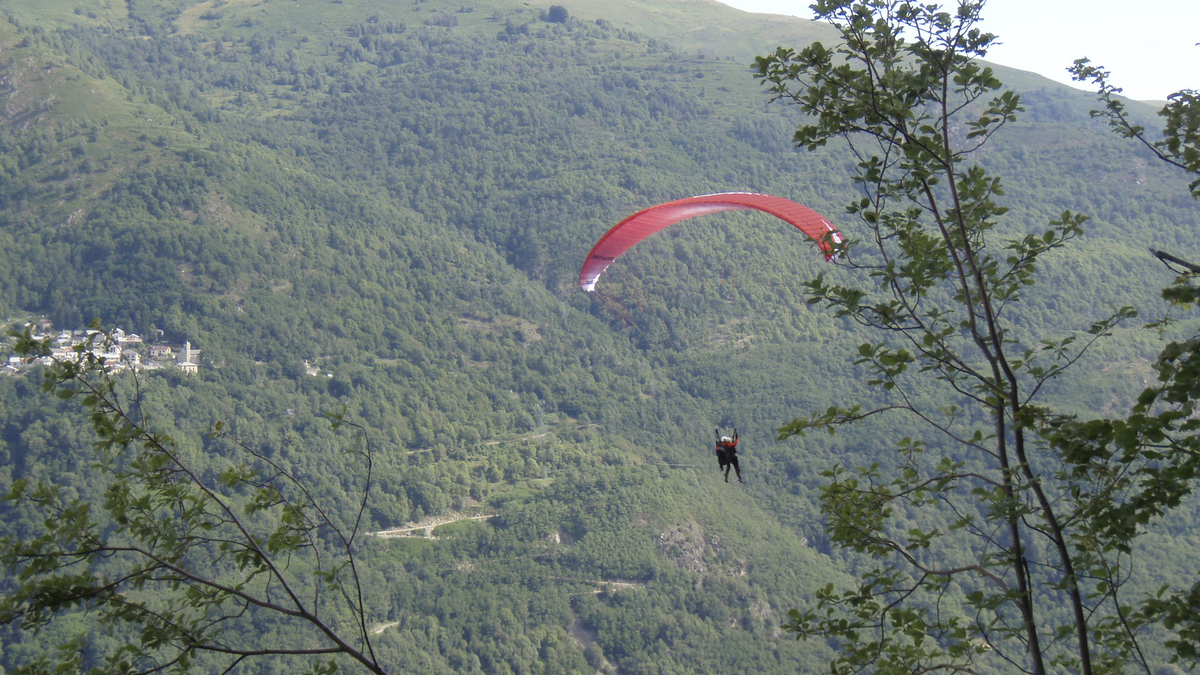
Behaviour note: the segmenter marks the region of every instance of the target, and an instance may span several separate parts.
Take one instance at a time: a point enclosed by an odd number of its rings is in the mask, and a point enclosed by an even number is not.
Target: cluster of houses
[[[106,369],[115,372],[127,369],[142,370],[173,368],[186,373],[194,373],[198,371],[200,350],[194,349],[188,340],[181,345],[147,344],[141,336],[116,328],[106,336],[93,329],[62,331],[55,335],[50,321],[45,319],[25,324],[30,329],[34,339],[41,340],[51,338],[52,347],[49,355],[37,358],[31,362],[18,355],[9,355],[2,371],[5,375],[18,373],[33,364],[51,365],[55,361],[77,359],[79,345],[86,345],[93,356],[104,359]]]

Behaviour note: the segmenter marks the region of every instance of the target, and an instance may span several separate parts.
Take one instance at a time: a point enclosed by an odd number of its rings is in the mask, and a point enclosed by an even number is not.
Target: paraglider
[[[788,199],[764,194],[741,192],[726,192],[698,196],[668,202],[644,209],[624,219],[605,233],[595,244],[589,253],[580,271],[579,282],[583,291],[594,292],[600,276],[620,256],[651,235],[678,222],[695,216],[733,210],[758,210],[774,216],[790,224],[815,241],[827,261],[836,261],[844,239],[830,222],[814,210]],[[736,428],[732,437],[721,435],[719,430],[715,430],[715,454],[726,483],[730,468],[735,471],[738,481],[742,481],[737,452],[738,438]],[[627,324],[633,325],[632,320],[626,319]]]
[[[738,443],[738,434],[735,427],[732,437],[721,435],[719,428],[714,430],[716,440],[715,447],[715,452],[719,465],[719,470],[724,470],[724,479],[727,483],[730,467],[735,469],[738,481],[742,482],[736,447]]]
[[[616,259],[645,238],[673,224],[694,216],[732,210],[759,210],[786,221],[817,242],[827,261],[836,259],[837,253],[836,246],[842,243],[841,235],[824,217],[811,209],[788,199],[758,193],[729,192],[704,195],[668,202],[647,208],[626,218],[612,228],[596,242],[581,268],[579,280],[582,289],[589,292],[593,291],[600,276]]]

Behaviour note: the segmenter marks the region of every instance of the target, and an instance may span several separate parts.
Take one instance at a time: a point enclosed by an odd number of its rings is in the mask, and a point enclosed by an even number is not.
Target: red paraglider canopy
[[[677,222],[694,216],[732,210],[760,210],[788,222],[816,241],[828,261],[837,257],[833,246],[842,242],[841,234],[822,216],[808,207],[787,199],[758,193],[731,192],[698,196],[664,203],[643,210],[624,219],[599,239],[590,252],[580,272],[580,284],[584,291],[592,292],[600,276],[615,260],[646,237]]]

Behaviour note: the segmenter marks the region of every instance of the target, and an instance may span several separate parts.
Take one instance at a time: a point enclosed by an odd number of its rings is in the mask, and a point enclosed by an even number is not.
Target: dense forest
[[[646,19],[641,4],[577,2],[550,8],[514,2],[259,0],[12,0],[0,10],[0,318],[9,329],[43,317],[58,331],[99,324],[199,347],[204,359],[196,375],[167,369],[138,375],[147,418],[213,476],[236,460],[237,444],[208,432],[217,424],[309,481],[333,511],[351,510],[361,479],[338,450],[346,440],[322,416],[337,411],[364,427],[377,453],[365,519],[369,532],[482,513],[432,530],[432,537],[364,538],[360,552],[377,652],[391,672],[561,673],[824,672],[832,650],[781,631],[787,612],[870,562],[829,545],[817,503],[822,471],[839,458],[871,459],[918,428],[900,419],[868,423],[859,432],[775,442],[776,429],[800,413],[875,396],[854,356],[863,328],[807,302],[801,282],[821,272],[836,280],[852,272],[823,262],[810,243],[761,213],[698,218],[643,243],[605,274],[595,295],[578,291],[577,269],[592,242],[620,218],[659,201],[726,190],[766,192],[798,200],[839,221],[856,193],[849,154],[833,147],[803,154],[791,146],[797,119],[769,99],[750,76],[747,54],[829,38],[823,27],[796,19],[762,34],[739,12],[700,0],[690,15]],[[1186,180],[1090,118],[1088,95],[1001,67],[1000,76],[1021,92],[1027,109],[978,160],[1003,178],[1008,230],[1038,232],[1066,208],[1091,216],[1081,240],[1052,256],[1013,316],[1027,337],[1080,330],[1109,308],[1130,305],[1149,318],[1167,310],[1158,292],[1173,276],[1144,251],[1200,249]],[[0,491],[20,480],[52,479],[73,497],[103,501],[90,427],[75,403],[42,394],[37,368],[0,377]],[[1066,411],[1087,414],[1125,409],[1148,378],[1163,337],[1130,321],[1050,391]],[[0,628],[0,669],[18,668],[79,637],[84,669],[98,664],[124,639],[79,611],[34,634],[12,623]],[[1187,579],[1199,538],[1189,509],[1156,527],[1144,543],[1160,563],[1138,590]],[[738,427],[746,484],[724,484],[711,455],[712,428]],[[6,503],[4,534],[34,538],[45,514]],[[286,656],[253,662],[256,672],[294,672],[310,664]],[[289,636],[299,628],[264,618],[261,634]]]

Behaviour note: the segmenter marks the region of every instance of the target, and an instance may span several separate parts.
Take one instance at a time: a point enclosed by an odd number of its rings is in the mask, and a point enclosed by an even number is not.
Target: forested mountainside
[[[844,151],[798,153],[789,142],[796,120],[769,100],[749,74],[750,55],[830,36],[811,22],[757,19],[711,2],[563,2],[570,18],[548,22],[547,7],[513,1],[233,0],[11,0],[0,22],[0,312],[10,326],[45,316],[57,331],[83,328],[89,321],[201,349],[199,372],[149,371],[140,377],[150,417],[210,471],[221,471],[233,449],[204,433],[219,421],[247,443],[270,450],[340,508],[350,508],[356,473],[342,472],[337,437],[320,415],[339,410],[366,427],[378,454],[366,529],[399,528],[433,516],[494,515],[438,528],[433,538],[367,539],[362,554],[377,649],[393,672],[818,672],[829,665],[825,648],[781,633],[786,612],[860,563],[827,545],[815,500],[822,470],[837,456],[870,456],[913,430],[893,421],[861,434],[774,442],[776,428],[800,413],[871,395],[852,359],[862,329],[806,303],[801,282],[817,273],[844,274],[783,224],[745,213],[699,219],[649,240],[605,274],[598,295],[579,292],[576,273],[591,243],[618,219],[656,202],[723,190],[762,191],[803,201],[838,222],[855,192]],[[1003,69],[1028,108],[980,160],[1004,176],[1010,227],[1035,230],[1067,208],[1091,215],[1083,241],[1055,257],[1021,307],[1018,325],[1033,334],[1085,327],[1099,308],[1132,305],[1153,316],[1169,273],[1144,253],[1147,246],[1186,251],[1200,247],[1185,181],[1089,119],[1087,95]],[[76,496],[97,496],[89,428],[72,405],[39,394],[36,370],[0,377],[0,489],[20,478],[53,478]],[[1117,410],[1140,388],[1160,339],[1130,326],[1056,392],[1070,410]],[[79,634],[93,663],[122,641],[81,612],[36,635],[5,627],[0,665],[14,668]],[[746,484],[724,484],[709,448],[714,426],[739,428]],[[1157,536],[1165,576],[1174,577],[1198,541],[1194,529],[1182,522]],[[10,510],[4,529],[32,537],[42,517]],[[263,672],[295,672],[300,661],[280,658],[255,664]],[[288,636],[297,627],[267,622],[261,631]]]

